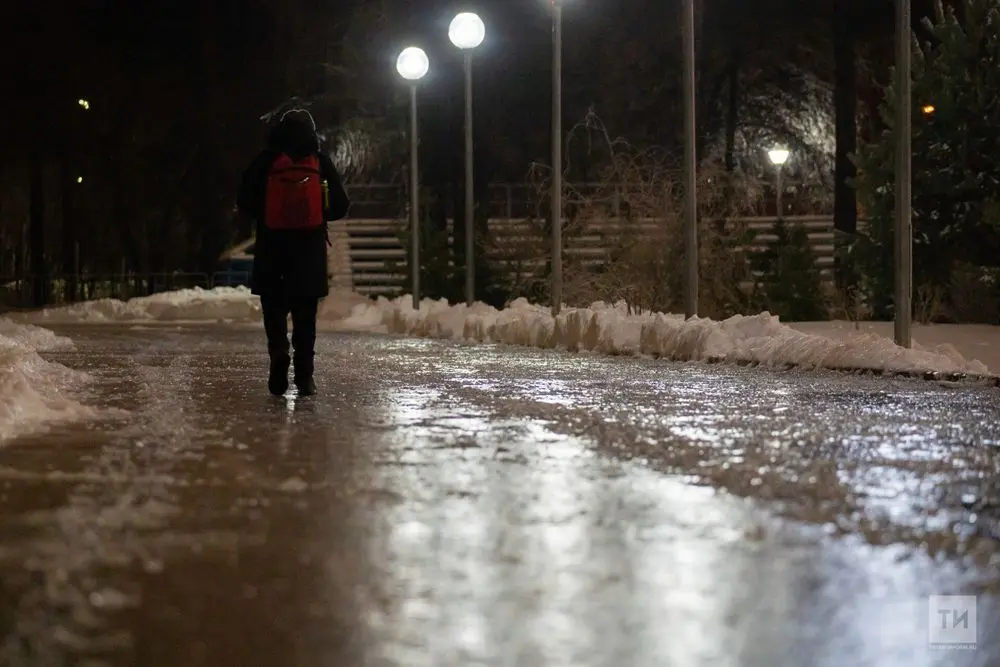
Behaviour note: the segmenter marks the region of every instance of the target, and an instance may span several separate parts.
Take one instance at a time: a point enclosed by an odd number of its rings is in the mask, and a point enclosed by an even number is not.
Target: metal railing
[[[132,298],[183,289],[197,288],[208,289],[214,286],[214,277],[202,272],[164,272],[147,274],[112,274],[108,275],[82,274],[55,274],[0,277],[0,311],[20,310],[43,306],[62,306],[80,302],[107,299],[127,300]]]
[[[218,287],[250,287],[251,271],[223,270],[211,274],[200,272],[177,272],[136,275],[127,274],[95,275],[71,275],[55,274],[0,277],[0,313],[46,307],[56,307],[106,299],[126,301],[134,298],[192,288],[210,289]],[[376,278],[374,285],[363,279],[360,292],[374,294],[392,294],[402,289],[399,284],[393,285],[388,275]],[[346,268],[329,273],[331,285],[350,286],[354,275]]]

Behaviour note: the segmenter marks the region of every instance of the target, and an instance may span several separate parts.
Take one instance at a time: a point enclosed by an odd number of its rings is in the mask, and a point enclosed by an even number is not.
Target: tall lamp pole
[[[449,40],[464,53],[465,95],[465,204],[466,304],[471,307],[475,299],[475,268],[474,253],[475,249],[474,228],[473,127],[472,86],[472,52],[485,40],[485,25],[477,13],[458,13],[449,25]]]
[[[895,130],[896,135],[895,192],[895,288],[894,301],[895,307],[894,330],[896,344],[906,348],[911,347],[912,309],[912,222],[911,179],[912,139],[911,20],[911,0],[896,0],[896,35],[897,43],[896,66],[896,107]]]
[[[684,58],[683,94],[684,98],[684,146],[685,196],[684,218],[685,222],[685,244],[686,286],[685,311],[688,318],[696,316],[698,312],[699,283],[697,190],[695,76],[695,23],[694,0],[684,0],[682,19]]]
[[[553,31],[552,130],[552,169],[551,220],[552,227],[551,290],[551,301],[552,317],[557,316],[561,310],[563,285],[562,270],[562,0],[551,0],[553,16]]]
[[[412,292],[412,303],[415,310],[420,309],[420,234],[419,191],[419,140],[417,94],[417,83],[429,72],[429,60],[425,52],[417,47],[408,47],[401,52],[397,59],[396,67],[398,74],[410,84],[410,160],[411,258]]]

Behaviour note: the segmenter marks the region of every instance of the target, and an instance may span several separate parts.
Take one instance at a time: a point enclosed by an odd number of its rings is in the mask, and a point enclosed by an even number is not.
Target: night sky
[[[352,20],[353,2],[304,0],[280,4],[250,0],[146,0],[78,0],[3,8],[5,25],[12,34],[4,42],[8,74],[17,89],[30,92],[23,111],[29,120],[61,97],[76,98],[76,89],[89,88],[88,95],[99,96],[103,90],[116,105],[138,84],[156,86],[177,105],[203,102],[206,72],[243,83],[230,99],[231,110],[217,113],[227,118],[240,114],[256,115],[295,92],[254,73],[276,65],[293,38],[276,28],[276,13],[300,13],[305,31],[300,39],[326,42],[334,48]],[[447,24],[457,10],[477,10],[487,23],[487,39],[476,55],[476,101],[480,130],[494,139],[490,150],[521,163],[545,156],[549,123],[538,121],[549,113],[550,13],[545,0],[480,0],[475,3],[391,0],[380,4],[392,18],[374,29],[372,43],[382,46],[381,53],[369,52],[360,75],[377,87],[400,87],[392,69],[396,52],[406,44],[422,45],[432,58],[432,70],[421,87],[429,136],[448,135],[448,127],[461,126],[461,56],[447,40]],[[570,0],[565,7],[565,108],[567,120],[580,119],[592,103],[609,116],[616,132],[627,133],[634,122],[668,142],[674,109],[662,108],[659,120],[637,108],[646,79],[669,92],[679,90],[679,34],[675,24],[679,2]],[[702,37],[699,55],[710,61],[712,50],[725,49],[713,27],[730,18],[737,24],[730,29],[751,45],[769,40],[784,25],[790,42],[809,39],[800,24],[832,9],[835,0],[804,8],[786,0],[756,2],[751,13],[742,0],[702,0],[699,4]],[[891,3],[868,2],[856,18],[859,31],[880,34],[874,42],[891,41]],[[613,87],[635,84],[636,91],[618,93]]]
[[[457,11],[478,11],[487,25],[487,39],[475,54],[476,198],[482,202],[491,183],[526,183],[533,163],[547,164],[551,148],[551,21],[547,0],[282,0],[57,0],[0,3],[0,69],[7,94],[0,140],[0,272],[23,272],[28,265],[55,271],[122,272],[214,267],[220,252],[249,232],[232,210],[239,177],[263,144],[268,128],[260,116],[299,99],[341,148],[345,130],[369,142],[353,152],[349,184],[405,184],[408,159],[407,88],[394,71],[395,57],[404,46],[421,45],[431,57],[431,73],[420,85],[421,181],[433,226],[461,220],[463,177],[463,114],[462,55],[447,39],[448,24]],[[853,192],[833,170],[835,43],[852,44],[857,60],[851,99],[857,99],[857,135],[865,140],[880,131],[876,112],[894,55],[892,0],[698,0],[698,143],[702,161],[767,180],[766,149],[781,141],[796,153],[787,178],[811,179],[826,198],[837,188],[846,213],[854,215]],[[564,0],[564,126],[569,131],[593,108],[612,137],[624,136],[636,150],[652,147],[679,164],[682,114],[680,0]],[[566,140],[567,183],[604,179],[599,136],[592,132]],[[820,128],[819,140],[801,130],[803,119]],[[932,3],[914,0],[915,24]],[[842,145],[836,164],[849,163]]]

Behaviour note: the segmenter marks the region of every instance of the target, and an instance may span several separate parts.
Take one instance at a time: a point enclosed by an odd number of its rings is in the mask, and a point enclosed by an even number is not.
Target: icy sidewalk
[[[285,667],[289,665],[655,667],[678,664],[748,667],[948,667],[956,654],[926,648],[926,595],[978,592],[982,627],[996,623],[998,598],[982,585],[996,581],[995,510],[964,507],[966,499],[989,500],[988,471],[995,470],[999,392],[830,373],[798,373],[468,345],[386,336],[327,335],[320,338],[316,373],[322,392],[306,400],[276,399],[263,386],[267,362],[259,331],[230,325],[69,327],[77,345],[51,353],[52,359],[91,374],[89,395],[99,407],[127,410],[127,417],[85,425],[67,424],[0,449],[0,664]],[[978,652],[960,654],[966,667],[992,667],[1000,658],[998,639],[983,633]]]
[[[713,361],[781,367],[789,365],[831,369],[983,376],[1000,373],[1000,327],[976,326],[941,326],[915,327],[915,346],[910,351],[896,346],[891,339],[891,325],[880,323],[851,324],[843,322],[783,324],[773,315],[736,316],[720,321],[658,313],[632,313],[622,304],[596,303],[587,308],[569,308],[553,320],[548,309],[520,299],[501,311],[477,302],[472,308],[424,299],[418,311],[413,309],[411,297],[371,300],[353,293],[338,291],[325,300],[320,314],[322,329],[337,331],[376,332],[618,355],[642,355],[681,361]],[[108,299],[19,316],[38,324],[97,323],[212,322],[241,323],[256,322],[260,318],[259,301],[244,288],[219,288],[212,290],[184,290],[121,302]]]

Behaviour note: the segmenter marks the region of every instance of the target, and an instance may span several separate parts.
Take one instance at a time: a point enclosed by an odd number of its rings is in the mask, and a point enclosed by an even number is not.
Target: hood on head
[[[295,159],[300,159],[308,155],[319,151],[319,140],[314,119],[308,111],[303,109],[292,109],[284,114],[279,122],[271,131],[268,142],[268,147],[276,152],[285,153]]]

